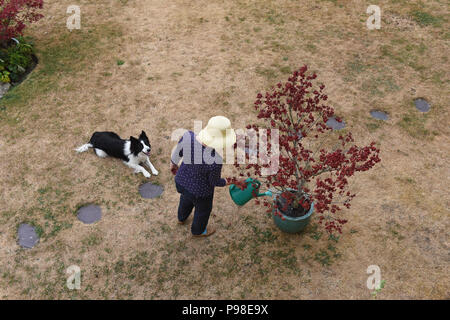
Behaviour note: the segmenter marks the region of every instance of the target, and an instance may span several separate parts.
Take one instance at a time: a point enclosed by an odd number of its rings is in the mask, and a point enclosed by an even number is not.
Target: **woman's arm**
[[[225,187],[223,186],[234,184],[243,190],[247,187],[247,183],[246,183],[245,179],[226,178],[227,179],[221,178],[221,173],[222,165],[220,164],[215,164],[212,171],[211,172],[209,177],[210,185],[213,187]]]
[[[225,179],[221,178],[221,174],[222,164],[214,164],[213,163],[212,168],[209,174],[209,183],[211,186],[212,187],[223,187],[227,185],[227,181]]]
[[[178,162],[179,163],[183,156],[183,147],[182,142],[183,140],[183,136],[182,136],[177,145],[171,156],[171,160],[172,164],[178,166]]]
[[[190,132],[186,131],[179,141],[176,147],[171,156],[171,171],[173,175],[177,175],[176,174],[179,168],[178,164],[183,157],[184,155],[184,149],[185,143],[188,143]],[[184,139],[185,135],[187,135],[185,139],[183,143],[183,137]]]

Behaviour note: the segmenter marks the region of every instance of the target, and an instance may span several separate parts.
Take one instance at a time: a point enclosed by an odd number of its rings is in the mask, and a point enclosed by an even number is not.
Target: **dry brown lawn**
[[[369,32],[365,25],[368,1],[220,0],[81,0],[82,29],[69,32],[65,27],[70,0],[48,0],[44,19],[26,31],[34,40],[40,62],[29,78],[0,101],[0,172],[1,182],[0,215],[0,298],[5,299],[244,299],[373,299],[366,283],[368,265],[379,265],[385,284],[376,299],[450,299],[449,271],[449,167],[449,7],[446,1],[376,1],[382,7],[382,29]],[[239,209],[232,203],[226,189],[217,190],[211,222],[219,231],[209,239],[191,239],[189,227],[176,225],[177,195],[169,168],[169,158],[174,142],[169,138],[176,128],[193,129],[193,120],[206,121],[217,113],[229,117],[238,129],[255,119],[252,105],[257,93],[286,78],[290,72],[306,63],[327,86],[330,102],[361,143],[377,140],[382,151],[382,164],[351,181],[357,195],[351,209],[342,214],[350,220],[339,239],[331,239],[313,223],[302,235],[282,235],[261,207],[251,204]],[[158,199],[142,200],[137,191],[144,179],[118,161],[98,159],[92,152],[77,155],[72,149],[86,142],[94,130],[114,130],[124,137],[138,134],[142,128],[149,134],[153,148],[153,162],[161,174],[150,181],[164,185],[165,193]],[[41,235],[40,243],[29,251],[17,245],[17,227],[22,222],[34,223]],[[103,220],[93,225],[85,225],[76,219],[76,208],[91,201],[103,206]],[[66,268],[76,264],[82,269],[81,291],[66,288]],[[414,109],[413,98],[426,97],[433,107],[425,115]],[[368,113],[371,109],[382,109],[390,114],[388,122],[374,121]],[[222,175],[227,176],[232,170],[226,166]]]

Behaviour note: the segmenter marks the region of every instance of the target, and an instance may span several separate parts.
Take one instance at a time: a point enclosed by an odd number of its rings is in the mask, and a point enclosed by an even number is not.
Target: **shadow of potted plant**
[[[380,162],[379,151],[374,142],[364,146],[357,146],[349,129],[335,128],[334,130],[326,123],[331,117],[339,122],[343,121],[335,116],[334,109],[326,104],[328,98],[324,91],[325,85],[317,83],[316,74],[309,72],[306,65],[292,74],[286,83],[279,83],[264,94],[259,93],[254,104],[260,123],[248,125],[246,136],[251,137],[257,134],[257,146],[259,161],[234,165],[241,170],[240,176],[255,177],[270,189],[273,197],[255,201],[263,204],[272,216],[277,226],[284,232],[293,233],[299,232],[307,226],[313,213],[317,213],[319,222],[329,233],[342,232],[342,227],[347,221],[337,214],[344,208],[350,208],[350,203],[355,195],[349,191],[348,179],[356,173],[369,170]],[[254,197],[258,196],[259,190],[255,190]],[[274,161],[278,164],[274,170]],[[239,147],[239,136],[236,148]],[[267,154],[270,148],[271,154]]]

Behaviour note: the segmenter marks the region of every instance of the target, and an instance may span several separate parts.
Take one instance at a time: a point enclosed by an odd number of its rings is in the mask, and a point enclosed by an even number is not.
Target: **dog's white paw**
[[[151,174],[149,172],[145,171],[142,172],[143,174],[146,178],[150,178],[151,176]]]
[[[151,172],[153,173],[152,174],[156,176],[160,173],[156,170]]]

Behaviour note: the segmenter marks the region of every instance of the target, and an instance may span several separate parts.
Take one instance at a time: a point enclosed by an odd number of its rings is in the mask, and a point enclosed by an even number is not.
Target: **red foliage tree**
[[[27,24],[35,22],[42,18],[44,16],[36,11],[43,8],[43,0],[0,0],[0,42],[4,47],[10,39],[19,35],[22,35],[23,31]]]
[[[242,171],[239,176],[257,176],[269,187],[276,190],[286,199],[285,203],[295,207],[301,205],[307,211],[310,207],[310,202],[314,201],[314,209],[319,215],[319,221],[330,234],[335,231],[342,232],[342,227],[347,221],[338,217],[336,213],[344,207],[349,208],[350,202],[355,195],[348,190],[348,178],[352,176],[357,172],[367,171],[380,161],[379,151],[374,142],[362,147],[355,146],[351,132],[341,135],[337,132],[331,133],[332,129],[326,124],[330,117],[334,117],[334,109],[324,103],[329,99],[323,92],[325,85],[316,83],[317,74],[308,72],[307,66],[303,66],[290,77],[284,84],[279,83],[263,96],[260,92],[254,104],[255,109],[259,112],[258,117],[268,124],[269,134],[272,129],[277,129],[279,136],[279,168],[276,173],[263,178],[261,174],[261,169],[270,166],[258,163],[241,165],[236,164]],[[265,198],[262,202],[271,212],[278,207],[276,203]],[[255,124],[247,125],[247,129],[253,129],[257,132],[260,127]],[[329,137],[334,137],[334,146],[327,141]],[[275,214],[280,214],[278,210],[274,210]],[[270,141],[266,147],[271,148]],[[336,117],[337,122],[342,121]]]

